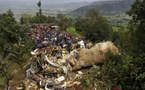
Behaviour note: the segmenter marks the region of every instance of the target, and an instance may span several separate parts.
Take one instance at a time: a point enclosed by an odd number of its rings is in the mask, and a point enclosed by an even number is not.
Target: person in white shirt
[[[80,40],[78,43],[78,44],[80,47],[81,48],[85,48],[85,45],[83,40]]]

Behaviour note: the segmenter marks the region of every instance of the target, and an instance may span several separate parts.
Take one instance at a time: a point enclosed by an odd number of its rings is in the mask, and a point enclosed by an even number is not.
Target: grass
[[[6,79],[4,77],[0,77],[0,85],[4,85],[4,80]]]

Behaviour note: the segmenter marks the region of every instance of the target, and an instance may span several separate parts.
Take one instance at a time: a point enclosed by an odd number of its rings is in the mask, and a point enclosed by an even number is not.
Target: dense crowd
[[[63,64],[61,64],[61,62],[66,63],[66,61],[62,59],[65,54],[66,56],[73,50],[75,49],[73,47],[75,43],[75,48],[85,48],[85,45],[83,40],[77,37],[72,36],[68,33],[60,31],[59,26],[49,25],[50,24],[46,25],[34,24],[30,26],[30,31],[28,32],[28,36],[31,38],[35,45],[34,50],[35,51],[30,53],[34,56],[35,62],[33,62],[30,66],[30,68],[26,70],[26,74],[27,78],[31,77],[32,80],[32,78],[31,76],[35,76],[38,78],[35,78],[33,77],[33,81],[34,79],[39,87],[39,88],[43,88],[45,90],[51,90],[46,88],[54,88],[54,85],[58,82],[53,82],[56,80],[57,81],[57,78],[53,76],[53,77],[50,78],[54,80],[48,80],[48,76],[47,72],[54,72],[58,75],[59,74],[55,72],[63,71],[61,70],[63,70],[65,74],[69,71],[68,70],[66,66],[63,66]],[[45,56],[45,60],[44,57],[41,53],[41,51],[42,51],[44,55],[44,53],[46,50],[48,57]],[[70,85],[73,86],[73,84],[80,84],[80,82],[73,81]],[[59,47],[61,52],[60,52],[57,50],[50,50],[54,48],[55,47]],[[62,76],[64,77],[58,77],[58,80],[65,79],[66,77]],[[66,52],[67,50],[67,55],[66,53],[64,54],[62,52],[64,48]],[[62,86],[64,85],[62,83],[61,88],[66,87],[66,85]],[[74,56],[77,57],[77,51],[76,51]],[[42,74],[40,78],[39,75],[40,73],[37,72],[41,72]],[[32,64],[36,62],[38,64],[34,65]],[[37,68],[38,69],[34,69],[35,65]],[[55,58],[53,61],[52,57]],[[27,86],[27,82],[26,80],[26,84]],[[52,65],[53,67],[50,66]],[[56,67],[58,68],[53,68]],[[41,71],[42,68],[42,73]],[[64,81],[66,80],[61,80]],[[63,89],[58,89],[61,90]],[[39,60],[40,58],[40,62]],[[55,88],[57,88],[56,86]],[[48,63],[49,62],[51,63]],[[43,72],[44,71],[46,72]],[[34,74],[35,72],[35,75]],[[29,82],[29,79],[28,80]]]
[[[48,25],[33,24],[31,27],[30,31],[28,32],[28,36],[31,37],[32,41],[34,41],[35,46],[34,51],[31,52],[32,56],[32,62],[25,67],[29,67],[26,71],[26,80],[23,81],[24,87],[36,88],[32,90],[39,90],[37,89],[44,90],[63,90],[67,88],[73,87],[77,90],[81,90],[79,86],[81,83],[79,79],[83,78],[83,70],[78,70],[82,67],[87,67],[92,65],[99,61],[103,59],[104,55],[103,53],[107,52],[107,50],[113,50],[114,52],[118,52],[118,49],[111,43],[113,42],[107,42],[99,43],[93,47],[89,47],[89,44],[83,41],[82,39],[72,36],[68,33],[60,31],[61,30],[56,28],[58,28],[58,26]],[[60,50],[54,49],[53,50],[54,46],[56,48],[60,47]],[[113,88],[110,90],[117,90],[119,89]],[[79,49],[81,48],[90,48],[88,49]],[[75,45],[75,48],[72,47]],[[78,86],[79,87],[76,87],[74,86]],[[112,48],[114,49],[109,49]]]
[[[36,47],[35,46],[35,50],[36,48],[40,48],[40,49],[44,47],[55,47],[60,46],[62,48],[66,48],[66,49],[69,53],[72,49],[72,44],[77,44],[77,47],[84,48],[85,48],[85,45],[83,40],[76,37],[72,36],[68,33],[64,32],[66,33],[61,32],[58,30],[55,29],[59,26],[47,25],[33,24],[31,27],[31,28],[28,34],[34,42]]]

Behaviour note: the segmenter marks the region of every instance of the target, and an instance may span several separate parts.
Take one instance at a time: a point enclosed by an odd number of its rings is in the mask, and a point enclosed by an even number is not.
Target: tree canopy
[[[76,24],[76,30],[82,33],[83,33],[86,38],[86,39],[90,40],[94,42],[97,42],[106,40],[110,40],[111,38],[112,29],[110,25],[108,23],[107,19],[100,15],[96,9],[92,9],[88,12],[87,17],[88,18],[83,18],[78,20]]]
[[[10,10],[9,9],[6,13],[0,14],[0,58],[1,56],[0,61],[0,77],[5,77],[6,81],[6,85],[5,83],[7,90],[8,90],[9,82],[10,79],[12,79],[12,71],[10,71],[10,69],[13,65],[11,64],[16,63],[20,65],[21,65],[25,62],[27,61],[28,57],[30,54],[31,48],[32,50],[33,45],[29,38],[28,38],[26,34],[27,32],[28,31],[23,28],[23,27],[18,24],[14,17],[14,15],[12,11]]]
[[[130,43],[130,47],[125,47],[129,49],[128,50],[121,53],[123,54],[115,56],[109,53],[107,54],[107,58],[104,65],[104,69],[102,71],[103,74],[101,75],[106,76],[106,81],[107,81],[116,86],[120,86],[121,88],[121,90],[144,90],[145,88],[145,50],[145,39],[144,41],[145,35],[145,17],[143,13],[144,11],[145,13],[145,0],[135,0],[135,1],[128,13],[132,18],[130,21],[129,26],[129,32],[123,34],[127,34],[123,36],[127,39],[123,41],[120,42],[123,43]],[[130,39],[131,40],[126,40],[128,39]],[[120,47],[123,48],[125,48],[124,47]],[[129,37],[131,38],[128,38]],[[129,41],[131,42],[128,42]]]
[[[134,48],[133,50],[136,52],[141,52],[139,53],[144,52],[145,52],[145,40],[142,38],[145,38],[145,33],[144,35],[145,31],[145,16],[143,12],[145,12],[145,0],[136,0],[132,6],[131,10],[127,12],[129,13],[128,14],[132,17],[132,20],[130,22],[130,28],[132,32],[131,32],[133,37],[132,39],[133,47],[134,45],[133,49]]]

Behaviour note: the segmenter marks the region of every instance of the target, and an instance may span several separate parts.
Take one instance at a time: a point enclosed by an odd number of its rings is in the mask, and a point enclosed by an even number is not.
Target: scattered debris
[[[49,28],[49,26],[44,26],[34,25],[29,34],[35,42],[36,46],[35,50],[31,52],[32,57],[33,61],[24,67],[30,67],[26,69],[26,79],[25,79],[23,84],[25,85],[26,89],[26,90],[30,90],[30,88],[34,88],[32,90],[44,89],[45,90],[62,90],[63,88],[67,88],[72,87],[76,85],[80,85],[82,83],[76,80],[83,78],[83,73],[81,70],[79,71],[76,70],[83,68],[81,67],[87,67],[93,65],[97,63],[103,63],[103,62],[105,58],[105,53],[109,51],[111,51],[115,54],[119,54],[118,48],[111,42],[110,41],[99,43],[92,47],[92,43],[88,45],[88,50],[85,45],[83,40],[76,38],[75,41],[73,37],[65,33],[59,33],[53,30],[48,30],[53,28],[54,29],[58,27],[52,26]],[[70,46],[68,51],[68,45]],[[16,88],[20,90],[20,87]],[[71,43],[72,45],[69,44]]]

